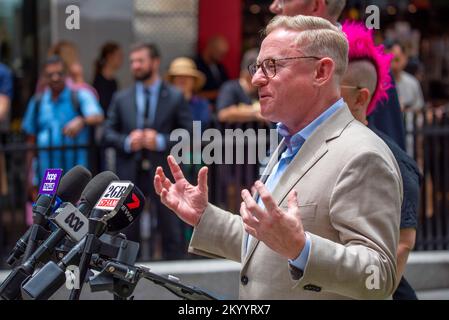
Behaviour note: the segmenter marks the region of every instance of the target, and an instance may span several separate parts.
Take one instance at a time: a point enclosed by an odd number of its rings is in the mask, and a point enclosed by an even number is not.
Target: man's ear
[[[357,105],[366,109],[367,108],[371,98],[371,94],[370,90],[366,88],[363,88],[358,91],[358,93],[356,103]]]
[[[327,9],[326,0],[313,0],[312,6],[312,15],[314,16],[323,17],[327,17]]]
[[[315,71],[315,77],[314,82],[318,85],[322,85],[332,79],[335,71],[335,63],[332,59],[328,58],[322,58],[318,63],[317,68]]]

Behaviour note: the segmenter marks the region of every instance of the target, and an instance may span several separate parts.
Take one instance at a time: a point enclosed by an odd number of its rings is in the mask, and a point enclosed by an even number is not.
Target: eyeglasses
[[[53,73],[49,73],[45,74],[45,77],[49,79],[53,78],[53,76],[59,76],[57,77],[61,78],[66,74],[63,72],[51,72]]]
[[[359,90],[364,88],[360,86],[358,86],[344,85],[340,85],[341,88],[354,89],[356,89]]]
[[[248,66],[248,70],[252,78],[254,76],[259,68],[261,68],[264,74],[267,78],[271,78],[275,77],[276,73],[276,62],[285,60],[302,59],[313,59],[320,60],[321,58],[314,56],[300,56],[296,57],[291,57],[275,59],[271,58],[263,60],[260,64],[254,63],[253,63]]]

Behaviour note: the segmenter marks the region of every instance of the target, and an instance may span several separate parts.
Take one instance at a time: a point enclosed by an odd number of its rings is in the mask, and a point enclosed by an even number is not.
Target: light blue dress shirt
[[[282,153],[280,161],[275,165],[265,184],[268,189],[271,193],[281,177],[304,143],[322,123],[333,115],[338,110],[344,106],[344,100],[340,99],[325,111],[307,126],[295,134],[294,135],[290,135],[287,127],[283,123],[278,123],[277,128],[280,135],[284,138],[287,149]],[[304,271],[307,262],[310,249],[310,238],[306,232],[306,242],[302,251],[295,260],[289,260],[289,263],[299,269]],[[265,208],[263,203],[259,197],[257,201],[259,206]],[[249,236],[247,243],[247,249],[253,236]]]
[[[145,106],[145,87],[142,82],[136,82],[136,94],[137,116],[137,128],[141,129],[145,128],[144,127]],[[159,99],[159,93],[161,89],[162,81],[158,78],[152,85],[146,88],[150,91],[150,100],[149,123],[153,124],[155,120],[157,106]],[[156,151],[164,151],[166,148],[166,142],[165,137],[161,134],[157,134],[156,139]],[[124,148],[126,152],[131,153],[130,139],[131,138],[127,137]]]

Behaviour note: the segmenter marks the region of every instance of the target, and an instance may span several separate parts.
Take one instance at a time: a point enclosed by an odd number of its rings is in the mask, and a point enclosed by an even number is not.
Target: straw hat
[[[197,91],[201,89],[204,85],[206,80],[205,76],[202,72],[198,70],[194,61],[190,58],[180,57],[173,60],[166,75],[166,80],[172,83],[172,78],[175,76],[192,76],[195,80],[195,85],[194,90]]]

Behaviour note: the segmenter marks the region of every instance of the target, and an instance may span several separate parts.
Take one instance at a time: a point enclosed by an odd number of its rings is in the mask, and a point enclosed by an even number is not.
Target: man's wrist
[[[80,121],[83,125],[87,125],[86,119],[82,116],[80,115],[77,117],[78,121]]]
[[[200,224],[201,220],[205,213],[208,207],[209,203],[207,203],[203,210],[200,210],[201,213],[198,216],[193,226],[196,227]]]
[[[290,254],[288,258],[290,259],[288,260],[295,260],[299,257],[305,246],[307,237],[305,233],[303,233],[303,234],[297,237],[294,245],[292,245],[292,249]]]
[[[304,271],[308,261],[309,251],[310,253],[311,241],[310,236],[306,233],[304,233],[305,241],[303,247],[299,253],[299,255],[294,259],[289,259],[289,264],[300,270]]]

